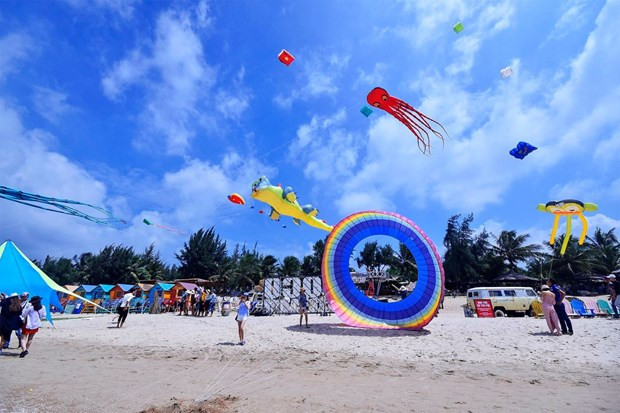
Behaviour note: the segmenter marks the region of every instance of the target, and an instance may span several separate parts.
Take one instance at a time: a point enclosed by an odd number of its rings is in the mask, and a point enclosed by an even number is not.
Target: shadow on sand
[[[286,329],[293,332],[326,335],[347,336],[370,337],[391,337],[414,336],[422,336],[429,335],[431,332],[425,329],[417,330],[376,329],[351,327],[341,323],[330,323],[328,324],[311,324],[309,328],[303,327],[296,325],[286,327]]]
[[[536,336],[550,336],[548,337],[555,336],[553,337],[558,336],[558,335],[548,332],[535,332],[537,333],[530,332],[529,335]]]
[[[221,342],[216,344],[216,345],[221,346],[236,346],[239,344],[236,342]]]

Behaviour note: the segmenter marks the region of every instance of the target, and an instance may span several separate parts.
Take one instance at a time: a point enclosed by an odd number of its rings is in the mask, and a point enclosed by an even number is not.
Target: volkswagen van
[[[532,303],[539,300],[538,296],[532,287],[478,287],[467,290],[467,305],[475,314],[475,308],[474,299],[490,299],[493,306],[493,309],[496,317],[501,317],[521,314],[532,315]]]

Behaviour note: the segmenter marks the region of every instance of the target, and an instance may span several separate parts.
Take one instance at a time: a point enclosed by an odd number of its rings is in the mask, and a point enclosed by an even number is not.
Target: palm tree
[[[586,247],[590,253],[590,258],[592,265],[592,270],[597,273],[605,274],[609,274],[620,269],[620,245],[617,238],[614,233],[615,227],[604,233],[598,226],[595,230],[593,237],[587,237]]]
[[[559,249],[559,245],[562,245],[566,234],[563,234],[555,240],[555,244],[558,248],[548,245],[552,251],[553,255],[551,259],[550,269],[555,278],[568,282],[573,281],[575,275],[580,273],[589,272],[591,267],[590,252],[588,249],[579,246],[576,239],[570,238],[565,253],[560,256]]]
[[[534,244],[524,245],[530,234],[517,235],[516,231],[513,230],[509,231],[503,230],[496,239],[496,244],[491,246],[491,250],[494,255],[508,264],[508,269],[512,271],[517,271],[517,264],[526,260],[536,255],[541,249],[539,245]]]

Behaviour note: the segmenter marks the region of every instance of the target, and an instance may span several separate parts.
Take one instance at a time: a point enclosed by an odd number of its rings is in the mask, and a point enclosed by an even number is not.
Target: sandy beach
[[[130,315],[124,328],[113,328],[111,315],[84,316],[70,319],[57,318],[55,330],[46,324],[39,333],[29,355],[19,360],[17,350],[9,349],[0,357],[3,385],[0,390],[0,412],[138,412],[154,407],[150,412],[318,412],[453,411],[457,412],[518,411],[617,411],[616,391],[620,380],[620,321],[601,319],[574,319],[575,336],[549,336],[544,319],[524,318],[478,319],[464,317],[461,308],[465,298],[446,298],[444,311],[422,332],[368,330],[344,327],[335,316],[322,317],[311,314],[311,328],[298,327],[298,316],[253,317],[249,320],[246,346],[236,346],[237,334],[234,316],[206,318],[180,317],[172,314],[152,315]]]

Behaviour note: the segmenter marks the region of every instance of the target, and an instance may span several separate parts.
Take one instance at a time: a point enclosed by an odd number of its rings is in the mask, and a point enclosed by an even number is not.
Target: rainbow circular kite
[[[358,327],[389,329],[421,329],[431,321],[437,310],[443,294],[444,272],[440,257],[433,243],[415,223],[395,213],[375,211],[365,211],[353,214],[339,222],[330,234],[326,242],[322,265],[323,286],[330,306],[345,324]],[[376,235],[385,235],[393,237],[406,245],[413,255],[418,267],[418,280],[416,286],[411,294],[399,302],[389,303],[378,302],[368,297],[356,287],[352,280],[349,268],[349,260],[356,245],[364,239]]]

